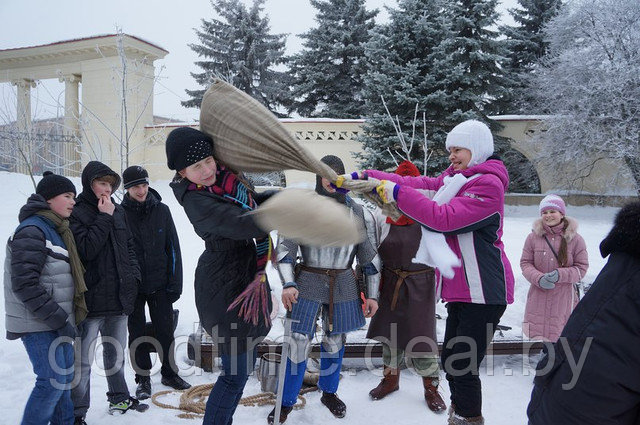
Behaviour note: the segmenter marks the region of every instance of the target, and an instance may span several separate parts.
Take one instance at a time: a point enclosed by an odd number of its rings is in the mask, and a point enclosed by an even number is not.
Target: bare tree
[[[536,68],[529,82],[529,89],[534,98],[538,111],[552,115],[545,123],[546,131],[538,133],[537,138],[543,147],[540,161],[553,159],[555,163],[562,161],[572,165],[573,175],[564,175],[565,179],[578,183],[587,176],[598,162],[605,158],[617,160],[628,167],[635,182],[636,190],[640,193],[640,4],[637,0],[581,0],[564,7],[559,15],[551,21],[546,29],[546,36],[550,43],[549,53]],[[560,167],[557,172],[562,173],[565,167]]]

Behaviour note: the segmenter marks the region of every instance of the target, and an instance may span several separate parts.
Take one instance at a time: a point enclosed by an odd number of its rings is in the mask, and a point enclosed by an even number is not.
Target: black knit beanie
[[[37,185],[36,189],[36,193],[42,196],[47,200],[51,199],[61,194],[70,192],[76,195],[76,189],[73,183],[67,178],[61,175],[57,175],[49,171],[45,171],[42,178]]]
[[[180,127],[171,131],[168,136],[166,142],[166,148],[167,162],[169,169],[179,171],[201,160],[213,155],[213,141],[211,137],[200,131],[190,127]]]
[[[145,183],[149,185],[149,178],[148,173],[143,167],[139,166],[131,166],[124,170],[122,175],[123,179],[124,189],[127,189],[134,186]]]

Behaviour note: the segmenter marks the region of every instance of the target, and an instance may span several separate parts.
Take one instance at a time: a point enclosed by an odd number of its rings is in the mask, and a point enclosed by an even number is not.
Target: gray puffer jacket
[[[17,339],[26,333],[56,330],[64,326],[67,320],[75,325],[73,300],[75,288],[67,251],[65,245],[53,224],[45,218],[34,214],[49,207],[43,197],[33,194],[21,209],[19,216],[20,224],[7,243],[4,278],[5,311],[6,317],[5,322],[8,339]]]

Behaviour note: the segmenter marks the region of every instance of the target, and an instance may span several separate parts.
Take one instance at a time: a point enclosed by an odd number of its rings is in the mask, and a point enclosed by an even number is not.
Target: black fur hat
[[[626,205],[617,213],[613,227],[607,236],[600,244],[600,252],[604,258],[613,252],[624,252],[634,256],[640,259],[640,201],[635,201]]]

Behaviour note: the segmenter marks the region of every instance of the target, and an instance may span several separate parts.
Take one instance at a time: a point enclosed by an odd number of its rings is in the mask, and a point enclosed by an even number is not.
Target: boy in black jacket
[[[124,374],[124,352],[126,345],[128,315],[132,313],[140,280],[140,273],[134,250],[133,238],[127,224],[124,209],[112,201],[111,195],[120,185],[120,177],[106,165],[97,161],[90,161],[82,171],[83,192],[78,196],[70,221],[80,257],[85,267],[86,301],[89,312],[87,318],[80,326],[81,343],[75,359],[80,359],[80,364],[76,364],[76,374],[81,374],[77,385],[72,391],[76,424],[82,424],[90,403],[90,375],[98,333],[103,337],[103,360],[109,388],[108,397],[110,413],[117,411],[123,413],[130,409],[145,410],[148,406],[139,403],[137,399],[130,397]]]
[[[151,381],[149,372],[152,366],[149,351],[144,343],[146,319],[145,314],[145,304],[147,304],[155,333],[156,340],[152,341],[162,361],[162,384],[178,390],[189,389],[190,385],[178,376],[174,353],[174,329],[172,304],[178,300],[182,291],[182,263],[178,235],[168,206],[161,202],[161,196],[149,186],[148,172],[142,166],[132,166],[123,171],[123,184],[127,191],[122,202],[133,234],[135,250],[141,272],[142,278],[134,308],[128,320],[130,354],[138,385],[135,396],[140,399],[150,398],[151,392]]]

